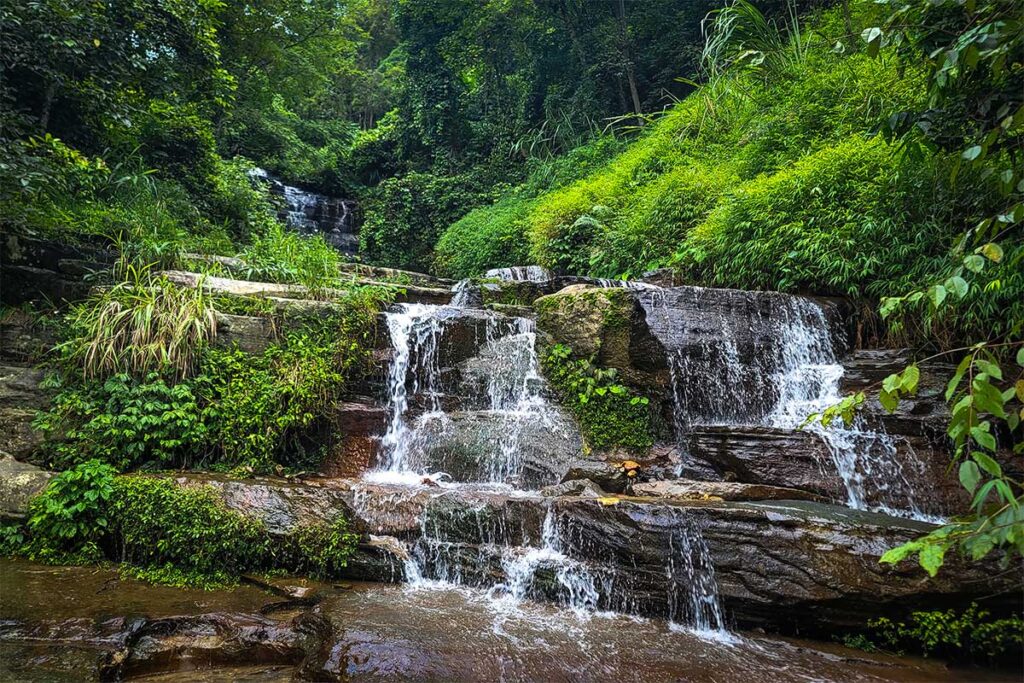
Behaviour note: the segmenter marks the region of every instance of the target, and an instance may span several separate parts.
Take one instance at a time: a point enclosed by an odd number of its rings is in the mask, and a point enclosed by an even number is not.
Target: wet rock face
[[[319,648],[321,641],[330,637],[330,626],[316,615],[272,608],[275,596],[249,587],[213,592],[155,586],[119,576],[117,571],[92,567],[46,567],[18,561],[0,560],[0,608],[4,617],[0,622],[0,651],[17,655],[0,663],[0,678],[7,680],[114,680],[157,673],[255,665],[296,665]]]
[[[49,403],[49,393],[40,387],[45,375],[45,371],[20,365],[0,365],[0,449],[19,460],[31,459],[43,444],[43,434],[31,427],[37,411],[48,408]]]
[[[278,218],[291,228],[307,235],[320,235],[330,244],[343,253],[354,254],[359,248],[358,225],[358,204],[353,200],[327,196],[285,184],[262,169],[254,169],[252,175],[266,183],[278,206]]]
[[[686,436],[682,470],[703,479],[719,479],[749,484],[796,488],[841,504],[847,501],[847,490],[826,444],[819,435],[812,432],[759,427],[712,426],[695,428]],[[962,486],[945,472],[950,458],[945,446],[923,437],[895,435],[896,456],[903,465],[902,471],[915,490],[915,498],[924,512],[938,514],[963,508],[969,501]],[[886,503],[886,481],[875,482],[869,475],[865,480],[866,501],[870,504]]]
[[[951,564],[938,578],[929,580],[912,561],[893,569],[877,561],[885,550],[927,532],[928,525],[811,502],[674,504],[625,500],[609,505],[605,499],[559,498],[552,502],[562,552],[596,579],[598,608],[669,617],[675,588],[666,572],[666,566],[687,566],[696,543],[705,543],[723,607],[736,624],[815,632],[861,626],[866,619],[901,609],[932,604],[964,605],[995,590],[1019,590],[1019,577],[997,577],[989,568]],[[461,583],[486,587],[507,581],[508,558],[540,546],[546,531],[545,508],[530,498],[462,497],[457,492],[433,498],[427,508],[420,556],[429,575],[458,576]],[[543,566],[536,573],[529,596],[559,601],[569,599],[557,582],[545,583]]]
[[[568,416],[558,409],[539,417],[524,419],[519,416],[481,410],[423,416],[417,424],[417,431],[413,448],[423,462],[411,463],[413,469],[448,473],[455,481],[488,481],[500,477],[501,473],[490,471],[496,466],[520,469],[513,465],[521,465],[521,472],[517,477],[520,488],[533,489],[559,480],[582,447],[581,441]],[[497,461],[496,455],[504,448],[513,451],[508,459]],[[515,435],[514,443],[502,443],[514,429]]]
[[[115,259],[114,250],[101,247],[75,246],[61,242],[11,235],[0,238],[0,276],[4,284],[0,291],[0,301],[8,305],[17,306],[27,302],[59,305],[80,300],[87,295],[93,283],[87,282],[84,277],[88,273],[108,270]]]
[[[873,513],[865,513],[809,502],[771,503],[726,503],[684,507],[624,503],[607,509],[593,502],[565,501],[567,522],[576,527],[574,548],[587,555],[613,559],[619,567],[629,567],[640,601],[648,597],[655,606],[665,590],[656,584],[663,575],[664,559],[650,550],[665,546],[664,535],[679,527],[683,519],[693,524],[707,544],[724,608],[741,624],[813,631],[818,628],[853,627],[899,606],[953,603],[963,604],[986,593],[980,584],[1019,591],[1020,576],[993,579],[988,567],[950,565],[935,579],[927,580],[922,570],[911,561],[894,568],[877,563],[884,550],[921,535],[928,526]]]
[[[806,491],[798,489],[757,484],[677,479],[638,483],[632,486],[632,494],[638,496],[648,496],[667,499],[673,501],[755,501],[778,500],[810,500],[824,502],[822,498]]]

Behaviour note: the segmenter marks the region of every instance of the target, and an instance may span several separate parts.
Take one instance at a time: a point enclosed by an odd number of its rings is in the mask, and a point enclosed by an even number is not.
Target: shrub
[[[121,476],[114,482],[109,511],[111,548],[120,561],[149,570],[145,576],[181,585],[232,583],[241,573],[263,566],[269,541],[262,525],[228,509],[212,490],[205,486],[181,486],[172,481],[141,476]]]
[[[121,471],[146,466],[164,467],[190,464],[206,443],[207,431],[192,384],[188,382],[169,384],[158,373],[150,373],[141,381],[121,372],[106,379],[67,387],[55,396],[51,409],[37,417],[33,426],[51,435],[50,462],[57,466],[68,466],[93,457],[114,466]]]
[[[358,539],[358,534],[352,532],[344,515],[339,514],[329,522],[310,524],[297,528],[287,543],[272,549],[275,556],[272,562],[274,566],[286,568],[291,571],[323,580],[336,576],[347,566],[348,560],[354,552]]]
[[[856,136],[807,156],[790,167],[743,184],[727,196],[694,231],[675,261],[693,277],[710,284],[754,289],[803,290],[852,296],[903,291],[915,274],[909,268],[919,271],[949,251],[944,215],[956,198],[950,189],[940,194],[948,199],[937,202],[934,193],[944,177],[933,168],[912,163],[880,139]],[[879,244],[892,245],[884,256],[877,250]]]
[[[373,190],[365,205],[366,217],[360,232],[360,250],[370,261],[390,266],[424,271],[429,269],[433,260],[432,250],[442,231],[474,207],[495,199],[503,188],[488,182],[484,174],[446,176],[415,172],[401,177],[385,180]]]
[[[300,284],[310,288],[314,296],[322,294],[324,289],[337,286],[339,282],[341,257],[320,235],[303,236],[282,226],[276,222],[272,222],[239,255],[245,265],[241,273],[245,278],[272,282]]]
[[[113,494],[115,468],[96,460],[89,460],[56,476],[42,493],[31,501],[27,528],[31,538],[26,554],[34,559],[56,563],[81,563],[93,561],[101,557],[100,542],[108,530],[109,519],[107,505]]]
[[[490,207],[475,209],[449,227],[442,235],[436,246],[435,271],[441,275],[457,278],[478,276],[488,269],[525,264],[529,261],[528,244],[526,237],[526,219],[532,200],[510,195]]]
[[[122,563],[124,571],[146,580],[180,586],[214,587],[234,583],[245,572],[271,570],[298,572],[325,579],[338,575],[352,554],[359,536],[350,531],[347,519],[341,513],[326,522],[299,527],[283,540],[272,538],[263,523],[229,509],[211,486],[143,475],[117,476],[111,467],[93,459],[59,475],[30,503],[30,519],[25,529],[10,524],[0,527],[0,548],[6,553],[21,552],[36,560],[55,563],[85,563],[101,561],[105,555]]]
[[[938,610],[913,612],[906,621],[896,621],[883,617],[869,622],[874,642],[890,650],[953,659],[992,663],[1000,660],[1019,664],[1024,637],[1024,622],[1019,615],[994,620],[990,612],[973,603],[965,610]]]
[[[129,264],[125,266],[127,279],[99,292],[73,308],[68,318],[69,336],[59,347],[64,362],[81,369],[85,378],[104,378],[116,373],[127,373],[139,376],[152,371],[167,372],[176,377],[186,377],[192,373],[205,345],[216,333],[215,313],[202,287],[178,287],[163,277],[152,275],[149,270]]]

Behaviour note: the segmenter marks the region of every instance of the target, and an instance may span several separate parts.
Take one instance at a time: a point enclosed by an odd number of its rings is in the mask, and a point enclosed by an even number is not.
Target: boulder
[[[46,324],[47,320],[45,313],[35,314],[18,309],[9,309],[0,316],[0,361],[11,362],[15,364],[25,364],[39,362],[58,341],[53,329]]]
[[[562,477],[562,483],[573,481],[587,480],[596,485],[599,489],[612,493],[621,493],[626,489],[627,481],[626,474],[622,467],[609,462],[598,460],[576,460],[570,466]]]
[[[349,294],[346,290],[331,288],[315,291],[301,285],[259,282],[226,278],[179,270],[167,270],[160,273],[170,281],[181,286],[192,287],[202,286],[205,290],[214,294],[233,296],[254,296],[279,299],[300,300],[335,300],[343,298]],[[451,290],[368,280],[359,280],[360,284],[376,286],[393,290],[396,302],[425,303],[443,305],[450,301],[452,295]]]
[[[588,479],[575,479],[542,488],[540,492],[543,496],[551,497],[568,496],[593,497],[602,497],[608,495],[605,491],[592,481]]]
[[[51,479],[55,474],[30,464],[18,461],[8,454],[0,452],[0,519],[20,519],[26,517],[31,499],[44,490]]]
[[[669,385],[668,365],[663,346],[651,335],[645,316],[633,290],[621,287],[599,288],[581,284],[575,284],[537,300],[535,306],[538,312],[537,327],[555,342],[567,345],[580,357],[594,357],[600,366],[618,369],[620,380],[650,394],[664,393]]]
[[[0,678],[7,680],[112,680],[170,672],[253,666],[296,666],[330,636],[329,627],[312,613],[269,609],[274,596],[246,585],[232,590],[206,591],[151,585],[125,577],[113,569],[93,567],[52,567],[0,559],[0,609],[5,617],[0,622],[0,642],[5,656],[0,660]]]
[[[214,343],[218,346],[228,348],[236,345],[240,350],[250,353],[260,353],[278,339],[274,321],[268,317],[225,314],[217,312],[217,328]]]

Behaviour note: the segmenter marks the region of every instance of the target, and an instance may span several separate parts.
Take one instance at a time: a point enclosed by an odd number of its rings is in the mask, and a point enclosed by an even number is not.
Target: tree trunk
[[[624,0],[619,0],[618,5],[621,36],[621,42],[624,64],[634,111],[638,125],[643,125],[641,105],[637,87],[629,37]]]

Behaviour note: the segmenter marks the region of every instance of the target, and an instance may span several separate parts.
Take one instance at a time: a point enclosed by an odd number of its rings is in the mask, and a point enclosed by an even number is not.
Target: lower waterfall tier
[[[190,475],[177,478],[183,486],[202,482],[213,486],[229,507],[264,522],[272,532],[283,537],[338,510],[346,510],[356,522],[363,540],[347,571],[353,579],[396,581],[408,578],[407,564],[420,552],[419,571],[428,578],[458,577],[463,584],[485,588],[509,584],[510,560],[544,546],[544,520],[552,511],[564,540],[560,553],[602,579],[594,583],[599,594],[594,607],[636,614],[670,617],[682,583],[669,564],[680,555],[680,538],[700,539],[706,547],[722,606],[731,624],[825,633],[862,624],[867,619],[908,607],[967,604],[1004,591],[1020,591],[1019,577],[991,572],[985,565],[963,566],[952,561],[937,578],[924,582],[925,573],[910,560],[892,568],[877,561],[888,548],[920,535],[932,527],[924,523],[807,501],[738,502],[684,502],[671,498],[593,498],[566,496],[555,498],[462,485],[395,486],[350,479],[302,483],[275,479],[235,480],[222,477]],[[529,597],[571,604],[565,585],[553,579],[554,564],[539,562]]]

